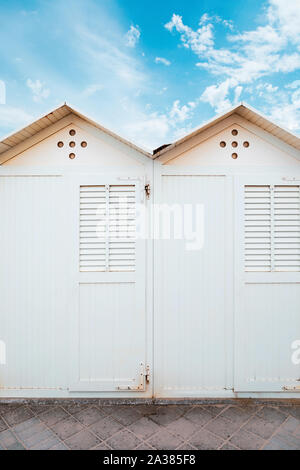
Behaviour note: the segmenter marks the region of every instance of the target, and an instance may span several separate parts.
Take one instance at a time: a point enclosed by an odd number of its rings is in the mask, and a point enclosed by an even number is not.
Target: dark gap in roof
[[[154,155],[167,147],[171,145],[172,144],[165,144],[159,147],[154,150],[153,151],[153,155]]]

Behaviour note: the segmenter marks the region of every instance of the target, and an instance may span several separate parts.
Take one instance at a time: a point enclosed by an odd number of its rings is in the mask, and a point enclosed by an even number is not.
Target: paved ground
[[[203,449],[224,449],[228,450],[245,449],[273,449],[300,450],[300,406],[273,406],[197,405],[193,406],[185,405],[134,405],[130,406],[120,405],[109,406],[69,404],[65,406],[0,404],[0,449],[16,450],[27,449],[92,449],[96,450],[121,449],[180,449],[184,450]]]

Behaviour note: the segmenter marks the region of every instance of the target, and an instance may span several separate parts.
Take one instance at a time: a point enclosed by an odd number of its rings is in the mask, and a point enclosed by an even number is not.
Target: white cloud
[[[221,113],[225,111],[231,107],[231,103],[228,97],[230,89],[235,84],[229,79],[217,85],[212,85],[206,88],[201,97],[201,101],[209,103],[216,111],[217,113]]]
[[[286,74],[300,69],[300,0],[270,0],[265,10],[265,24],[261,25],[254,29],[235,34],[231,33],[228,37],[228,47],[217,47],[215,36],[215,25],[226,22],[217,16],[203,15],[200,20],[198,29],[193,29],[184,23],[181,16],[173,14],[170,22],[164,26],[170,31],[177,31],[180,35],[180,43],[186,48],[191,49],[200,60],[196,65],[215,76],[220,78],[217,84],[209,85],[201,96],[201,100],[209,103],[217,112],[221,112],[233,102],[237,102],[242,92],[243,85],[250,85],[263,77],[271,76],[276,73]],[[233,29],[232,23],[230,22],[231,29]]]
[[[275,87],[269,83],[259,84],[256,88],[261,96],[263,96],[264,102],[266,103],[264,111],[265,115],[270,117],[270,119],[276,122],[280,125],[292,131],[296,131],[300,130],[300,81],[295,81],[291,83],[292,87],[284,88]]]
[[[155,59],[155,63],[158,64],[160,63],[165,65],[166,66],[170,66],[171,64],[171,62],[167,59],[160,57],[156,57]]]
[[[191,123],[190,123],[181,127],[177,127],[173,130],[172,135],[172,139],[170,139],[170,142],[173,142],[180,139],[185,136],[192,132],[195,128],[193,127]],[[197,124],[197,128],[199,125],[199,121]]]
[[[168,87],[164,87],[156,93],[159,95],[161,95],[165,93],[168,89]]]
[[[88,97],[93,95],[97,92],[103,90],[104,86],[101,84],[94,84],[90,85],[84,89],[83,94]]]
[[[126,33],[125,38],[125,42],[128,47],[130,47],[134,48],[138,42],[141,35],[141,33],[138,25],[135,26],[131,25],[131,26],[128,32]]]
[[[279,30],[281,31],[282,35],[288,39],[295,44],[299,45],[300,37],[300,7],[299,0],[270,0],[270,5],[268,11],[268,16],[270,23],[276,25]]]
[[[275,68],[274,72],[283,72],[285,73],[292,72],[300,68],[300,54],[298,53],[294,53],[292,54],[285,54],[280,57],[280,62],[275,63]]]
[[[78,107],[108,128],[112,128],[117,133],[122,133],[125,123],[136,121],[144,110],[144,103],[165,86],[165,82],[153,74],[153,66],[144,60],[138,47],[126,47],[124,36],[125,32],[120,14],[110,2],[97,2],[93,0],[78,0],[70,15],[70,1],[56,0],[45,5],[40,5],[37,19],[27,18],[26,22],[16,14],[10,13],[5,18],[5,28],[0,28],[0,41],[7,46],[1,49],[1,62],[9,61],[17,55],[23,59],[22,63],[14,62],[14,75],[7,75],[10,80],[10,105],[18,107],[18,97],[21,93],[20,84],[14,80],[16,76],[24,76],[30,80],[25,87],[27,92],[24,98],[28,104],[28,108],[37,115],[43,112],[43,107],[55,106],[61,102],[66,100]],[[43,44],[36,43],[36,38],[45,35],[47,39],[52,42],[54,49],[58,50],[64,37],[66,51],[64,66],[60,66],[56,59],[46,61]],[[10,119],[6,112],[0,132],[5,133],[11,129],[19,126],[17,117]],[[121,99],[128,95],[128,100],[134,104],[128,113],[120,105]],[[44,89],[51,88],[51,94],[48,99],[50,104],[36,102],[45,99]],[[13,36],[8,40],[10,23],[16,26]],[[141,35],[131,29],[135,38]],[[43,90],[39,96],[40,83]],[[31,47],[34,41],[37,47]],[[100,91],[102,85],[105,93]],[[40,76],[41,66],[43,74]],[[140,32],[133,22],[134,27]]]
[[[40,102],[48,98],[50,94],[50,90],[46,88],[44,82],[43,84],[40,80],[32,81],[31,79],[27,79],[26,84],[31,90],[33,95],[33,100],[36,102]]]
[[[80,39],[79,44],[81,54],[84,56],[86,65],[89,71],[91,76],[101,73],[101,80],[109,87],[117,81],[117,87],[122,88],[125,86],[134,89],[142,85],[146,81],[146,77],[138,60],[130,53],[124,52],[118,42],[102,35],[90,31],[87,27],[81,26],[78,31]]]
[[[197,54],[201,54],[208,50],[209,47],[213,47],[214,43],[213,38],[213,24],[205,24],[201,26],[195,31],[194,31],[189,27],[183,24],[182,17],[178,15],[173,14],[171,21],[165,25],[165,28],[172,32],[174,29],[181,34],[181,40],[185,48],[190,48]]]
[[[182,122],[190,118],[192,110],[195,108],[196,104],[197,103],[191,102],[186,105],[180,106],[180,101],[176,99],[173,104],[171,109],[169,115],[173,123],[178,122]]]
[[[124,126],[123,130],[129,138],[138,143],[142,146],[146,146],[150,149],[157,147],[163,142],[168,141],[172,141],[190,130],[190,125],[185,123],[193,117],[193,111],[198,104],[195,102],[190,102],[181,106],[179,100],[175,100],[169,110],[164,113],[160,113],[140,114],[138,119],[132,121]],[[128,101],[124,102],[128,107]],[[148,110],[149,106],[146,107]]]
[[[257,85],[256,89],[259,93],[258,92],[259,96],[265,96],[266,93],[272,94],[278,91],[278,87],[273,85],[269,83],[259,83],[261,84]]]
[[[124,131],[128,137],[134,141],[142,146],[147,148],[151,150],[156,146],[160,145],[166,138],[170,130],[170,125],[168,117],[166,114],[153,113],[149,115],[144,114],[140,115],[139,118],[130,122],[124,126]]]
[[[238,86],[235,88],[234,97],[234,103],[237,104],[240,100],[241,95],[243,91],[243,87],[242,86]]]
[[[258,45],[265,47],[268,47],[269,51],[277,51],[281,49],[286,43],[286,38],[270,24],[265,26],[260,26],[255,30],[245,32],[241,34],[231,35],[228,39],[233,42],[239,41],[247,45],[246,47],[252,48]]]
[[[231,30],[235,29],[234,28],[232,20],[229,20],[223,19],[218,15],[213,15],[211,16],[206,13],[204,14],[203,14],[200,20],[199,24],[202,25],[208,22],[213,22],[221,24]]]
[[[24,125],[28,123],[33,120],[33,116],[28,113],[22,109],[15,107],[4,105],[0,105],[0,125],[5,128],[12,127],[19,127]]]
[[[0,105],[6,104],[6,85],[4,81],[0,80]]]
[[[291,89],[295,89],[300,87],[300,80],[296,80],[292,82],[286,85],[285,84],[285,88]]]
[[[294,131],[300,130],[300,89],[295,91],[290,98],[286,98],[282,103],[278,102],[274,105],[268,113],[269,117],[283,127],[288,129]]]

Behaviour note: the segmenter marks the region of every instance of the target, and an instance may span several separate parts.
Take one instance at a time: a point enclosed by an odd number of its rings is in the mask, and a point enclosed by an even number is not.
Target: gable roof
[[[58,107],[39,118],[37,120],[21,129],[3,138],[0,142],[0,165],[1,163],[1,157],[7,152],[45,129],[51,125],[72,114],[82,119],[117,140],[150,158],[156,159],[198,135],[229,117],[235,114],[245,119],[297,150],[300,151],[300,137],[286,129],[271,121],[262,114],[247,104],[243,102],[224,113],[215,117],[190,133],[171,144],[163,145],[153,151],[153,154],[104,127],[98,123],[75,109],[66,103]]]
[[[56,123],[69,115],[73,114],[109,135],[117,140],[152,159],[152,155],[144,149],[131,142],[109,130],[67,104],[65,102],[64,104],[44,115],[32,123],[17,131],[3,138],[0,142],[0,159],[3,154],[9,150],[11,150],[17,145],[36,135],[51,125]]]
[[[236,114],[255,125],[294,148],[300,151],[300,137],[297,135],[281,127],[277,124],[273,122],[256,110],[247,104],[241,103],[226,112],[215,117],[190,133],[171,144],[160,147],[153,152],[154,158],[156,158],[170,151],[211,127],[212,127],[225,119],[235,114]]]

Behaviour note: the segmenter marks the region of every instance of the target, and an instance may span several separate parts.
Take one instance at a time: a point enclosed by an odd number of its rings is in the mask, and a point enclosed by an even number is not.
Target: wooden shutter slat
[[[246,271],[269,271],[271,268],[271,195],[270,186],[244,186],[244,235],[245,251],[244,262]]]
[[[245,186],[244,191],[244,231],[245,253],[245,271],[300,271],[300,185],[294,185],[292,186],[286,185],[268,186]]]
[[[80,270],[86,272],[106,271],[121,272],[129,271],[131,272],[135,270],[136,248],[135,240],[136,234],[136,185],[105,185],[101,186],[80,186],[80,220],[79,224],[80,244]]]

